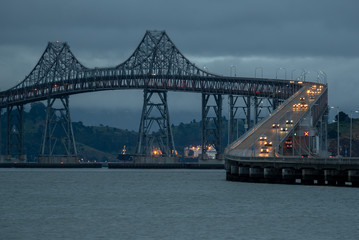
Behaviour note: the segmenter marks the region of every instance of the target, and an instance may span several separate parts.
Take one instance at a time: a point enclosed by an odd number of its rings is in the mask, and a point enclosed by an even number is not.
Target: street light
[[[305,81],[306,79],[306,75],[311,72],[304,70],[306,69],[302,69],[302,73],[301,74],[297,79],[298,80]]]
[[[276,74],[276,80],[278,77],[278,71],[281,70],[285,70],[285,78],[283,79],[287,79],[286,78],[287,73],[286,68],[281,67],[277,69]]]
[[[234,77],[236,77],[236,66],[232,65],[230,67],[230,76],[232,76],[232,68],[234,68]]]
[[[291,80],[295,80],[293,78],[293,73],[297,70],[295,69],[291,71]]]
[[[261,67],[256,67],[255,70],[255,79],[256,77],[257,69],[261,70],[261,78],[263,78],[263,68]]]
[[[350,143],[349,156],[352,157],[351,153],[352,145],[352,118],[353,112],[355,113],[359,113],[359,111],[357,110],[353,111],[352,109],[350,117]]]
[[[331,106],[330,108],[332,109],[337,108],[337,156],[338,158],[340,154],[339,145],[340,141],[339,143],[340,139],[339,141],[339,107],[337,107]]]

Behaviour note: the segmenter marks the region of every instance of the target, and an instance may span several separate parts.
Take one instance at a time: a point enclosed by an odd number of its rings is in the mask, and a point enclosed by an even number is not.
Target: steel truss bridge
[[[228,95],[229,109],[229,141],[233,142],[236,137],[238,115],[243,112],[247,130],[252,129],[245,136],[258,129],[259,117],[265,101],[271,116],[279,114],[285,105],[291,104],[294,96],[298,96],[298,92],[308,89],[313,83],[289,80],[221,76],[205,71],[189,61],[177,48],[164,31],[147,31],[138,46],[130,57],[124,62],[114,67],[108,68],[87,68],[80,63],[71,51],[69,45],[64,42],[50,42],[34,68],[24,80],[15,86],[5,91],[0,92],[0,110],[6,109],[6,143],[5,156],[10,157],[27,158],[24,149],[24,130],[23,117],[24,105],[39,101],[47,101],[46,119],[39,158],[76,157],[77,153],[75,139],[72,128],[69,107],[69,95],[96,91],[115,90],[140,89],[144,91],[143,107],[140,124],[136,153],[142,155],[150,155],[151,147],[155,146],[159,147],[164,155],[171,156],[175,151],[175,143],[172,135],[167,100],[168,91],[189,92],[194,92],[202,95],[202,149],[205,154],[208,144],[214,145],[218,154],[222,154],[224,150],[222,140],[222,119],[223,97]],[[287,149],[283,149],[283,144],[289,135],[306,124],[318,130],[312,137],[320,135],[327,128],[317,123],[324,124],[327,111],[327,88],[324,84],[323,91],[303,114],[297,117],[290,131],[282,135],[276,143],[277,147],[275,151],[279,154],[288,154]],[[316,153],[321,154],[325,148],[325,141],[320,140],[316,147]],[[230,150],[234,152],[239,151],[236,147],[240,145],[237,140]],[[309,111],[313,117],[310,123],[303,118],[308,118]],[[301,151],[297,150],[290,154],[300,155]],[[296,145],[298,150],[303,143],[299,141]],[[157,125],[158,131],[153,133],[154,125]],[[309,147],[305,152],[312,153]],[[259,152],[259,146],[254,146]],[[155,115],[155,111],[160,114]]]

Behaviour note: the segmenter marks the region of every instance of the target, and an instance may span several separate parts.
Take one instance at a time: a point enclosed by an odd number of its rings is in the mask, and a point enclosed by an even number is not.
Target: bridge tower
[[[223,102],[221,94],[208,94],[202,93],[202,157],[205,158],[207,150],[209,145],[214,145],[217,152],[217,156],[223,153],[222,140],[222,102]],[[210,102],[211,98],[213,100]]]
[[[175,154],[175,149],[173,137],[170,122],[167,101],[167,91],[153,90],[144,90],[144,100],[140,124],[138,140],[136,149],[136,153],[140,155],[144,155],[149,156],[155,148],[159,148],[164,156],[171,156]],[[158,131],[156,132],[151,132],[154,123],[157,123]]]
[[[71,163],[77,163],[77,152],[72,125],[71,122],[69,107],[69,95],[59,97],[53,98],[47,98],[46,121],[42,141],[41,148],[41,152],[38,161],[42,163],[58,163],[62,162]],[[55,103],[59,103],[59,106],[55,107]]]
[[[23,117],[24,109],[23,105],[12,105],[7,107],[7,117],[6,148],[6,154],[8,159],[14,157],[20,161],[26,161],[26,156],[24,153],[24,132]]]

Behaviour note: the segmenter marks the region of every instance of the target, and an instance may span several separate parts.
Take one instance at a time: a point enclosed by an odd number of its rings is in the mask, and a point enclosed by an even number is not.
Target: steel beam
[[[171,156],[176,154],[172,132],[170,124],[169,114],[167,100],[167,91],[153,90],[144,90],[144,99],[139,130],[138,140],[136,150],[136,154],[149,156],[155,149],[159,148],[163,156]],[[156,129],[152,129],[152,127],[158,127]],[[156,122],[155,126],[152,125]],[[157,132],[153,131],[157,129]]]
[[[213,145],[217,152],[217,154],[222,154],[223,151],[222,142],[222,94],[207,94],[203,93],[202,96],[202,157],[205,158],[209,145]],[[215,100],[211,102],[215,105],[209,105],[210,99]]]
[[[8,106],[7,109],[7,133],[6,150],[6,154],[9,156],[15,156],[20,157],[18,156],[24,155],[24,136],[23,115],[24,109],[23,105],[16,105],[14,106]]]
[[[44,157],[44,156],[48,157],[63,156],[72,157],[77,156],[77,152],[75,140],[71,121],[69,107],[69,96],[62,96],[57,98],[48,98],[47,101],[46,120],[45,127],[42,140],[40,156]],[[55,108],[54,103],[59,103],[60,107]]]

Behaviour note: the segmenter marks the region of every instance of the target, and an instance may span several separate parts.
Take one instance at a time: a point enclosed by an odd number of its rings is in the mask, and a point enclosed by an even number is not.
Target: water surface
[[[310,186],[243,183],[225,181],[225,172],[221,170],[174,170],[109,169],[0,169],[0,239],[359,239],[359,189],[346,187]]]

